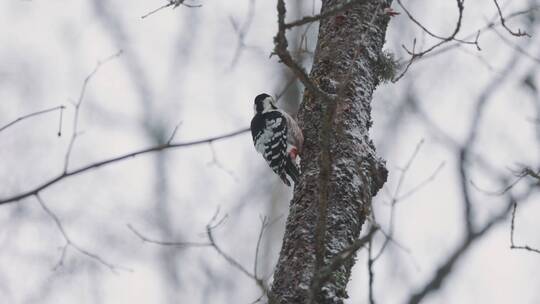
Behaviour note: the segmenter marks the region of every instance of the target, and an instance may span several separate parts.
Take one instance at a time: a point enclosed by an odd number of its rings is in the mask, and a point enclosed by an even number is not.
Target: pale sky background
[[[62,137],[57,137],[58,112],[29,119],[0,133],[0,199],[30,188],[61,172],[72,129],[74,109],[83,81],[99,61],[121,50],[124,54],[102,66],[88,85],[80,114],[79,135],[72,153],[70,169],[165,141],[180,121],[176,141],[189,141],[245,128],[252,117],[252,98],[262,92],[278,94],[291,76],[275,57],[269,58],[277,25],[274,1],[255,1],[252,21],[245,36],[245,47],[233,66],[238,39],[231,22],[246,24],[250,0],[198,1],[202,8],[165,9],[145,19],[139,18],[165,1],[73,0],[3,0],[0,5],[0,126],[22,115],[64,104]],[[46,204],[59,217],[72,242],[113,264],[130,269],[113,271],[69,247],[62,267],[55,269],[65,241],[59,230],[33,197],[0,208],[0,303],[251,303],[261,294],[256,285],[210,248],[172,248],[143,243],[125,225],[131,224],[147,236],[164,240],[205,241],[205,226],[218,208],[229,217],[214,233],[222,248],[251,271],[261,216],[277,219],[264,238],[259,272],[269,276],[279,253],[291,190],[283,186],[252,147],[251,137],[247,133],[221,142],[138,157],[65,180],[40,193]],[[400,82],[380,85],[373,101],[374,125],[371,134],[390,171],[390,179],[374,201],[375,215],[385,228],[390,209],[388,204],[403,167],[420,141],[425,140],[402,186],[402,194],[419,184],[444,162],[435,180],[396,205],[395,239],[410,251],[408,253],[391,244],[375,266],[375,296],[379,303],[401,303],[427,280],[460,242],[464,228],[456,152],[403,103],[413,94],[432,121],[456,141],[465,141],[475,102],[488,83],[499,73],[515,52],[493,32],[480,35],[480,53],[472,46],[462,46],[416,64]],[[540,303],[540,254],[509,250],[510,221],[509,217],[473,246],[456,267],[440,291],[423,303]],[[506,175],[523,164],[538,168],[540,143],[535,99],[522,84],[528,74],[539,87],[538,59],[521,56],[505,81],[489,100],[474,150]],[[443,36],[452,32],[457,16],[455,1],[403,1],[424,25]],[[516,221],[516,242],[540,248],[540,201],[537,193],[520,204]],[[403,14],[391,20],[385,48],[406,59],[402,44],[410,46],[416,36],[419,48],[434,44]],[[466,1],[461,38],[484,26],[497,12],[491,1]],[[345,303],[367,303],[366,250],[360,252],[349,287],[350,299]],[[528,29],[533,38],[515,38],[497,26],[498,33],[540,59],[540,41],[535,34],[538,24],[529,29],[526,16],[508,21],[512,29]],[[504,207],[504,199],[473,190],[477,224]],[[482,189],[503,189],[497,178],[473,164],[472,178]],[[292,17],[318,12],[320,1],[288,1]],[[506,15],[538,1],[500,1]],[[308,34],[308,48],[314,49],[316,25]],[[406,111],[398,121],[394,120],[398,111]],[[286,102],[297,103],[293,93]],[[375,245],[379,249],[383,239],[379,236]],[[518,184],[516,195],[525,188]]]

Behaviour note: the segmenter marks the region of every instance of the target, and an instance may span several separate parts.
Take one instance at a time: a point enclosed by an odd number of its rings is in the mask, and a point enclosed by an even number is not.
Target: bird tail
[[[300,173],[299,169],[295,163],[294,163],[290,157],[287,157],[286,163],[285,166],[285,171],[287,175],[291,177],[295,184],[298,184]]]

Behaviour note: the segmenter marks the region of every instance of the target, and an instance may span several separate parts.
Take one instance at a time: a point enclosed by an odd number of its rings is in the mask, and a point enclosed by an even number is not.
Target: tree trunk
[[[282,248],[269,298],[271,303],[342,303],[347,296],[346,287],[355,258],[349,258],[327,277],[317,282],[322,270],[336,254],[347,248],[359,237],[362,226],[370,212],[372,198],[386,181],[387,172],[383,161],[377,157],[373,144],[369,137],[369,129],[371,125],[371,104],[373,92],[380,81],[382,50],[389,17],[383,13],[390,1],[373,1],[362,1],[353,7],[321,20],[313,67],[310,76],[311,80],[324,92],[333,98],[327,98],[306,90],[299,114],[299,121],[304,133],[305,141],[302,159],[302,176],[299,184],[295,186],[294,196],[291,202]],[[338,5],[351,1],[322,0],[321,15]]]

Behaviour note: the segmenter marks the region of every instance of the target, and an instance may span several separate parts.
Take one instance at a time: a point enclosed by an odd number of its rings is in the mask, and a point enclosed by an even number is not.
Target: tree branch
[[[511,221],[511,226],[510,241],[511,245],[510,248],[513,249],[523,250],[532,252],[540,254],[540,250],[535,248],[533,248],[527,245],[515,245],[514,240],[515,220],[517,208],[517,202],[514,202],[513,207]]]
[[[413,47],[410,51],[405,45],[402,45],[403,49],[411,56],[406,66],[402,72],[398,76],[391,81],[396,82],[400,80],[406,73],[412,64],[416,59],[420,58],[425,55],[444,44],[453,40],[457,40],[455,38],[461,29],[463,16],[464,6],[464,0],[456,0],[457,5],[458,9],[458,18],[454,29],[451,35],[443,39],[440,39],[443,37],[435,37],[442,40],[441,41],[424,50],[425,51],[416,52],[415,48],[416,44],[416,39],[413,40]],[[474,44],[478,46],[477,42],[479,33],[478,33]],[[397,0],[399,4],[401,0]],[[415,20],[414,18],[410,20]]]
[[[68,147],[65,154],[64,163],[64,168],[63,172],[66,173],[68,170],[71,153],[79,133],[78,129],[79,125],[79,116],[81,107],[83,103],[88,85],[93,77],[97,74],[100,68],[112,60],[118,58],[124,51],[120,50],[112,55],[102,60],[98,61],[91,73],[87,75],[83,82],[79,95],[78,101],[74,104],[75,108],[75,112],[73,120],[73,127],[72,133]]]
[[[447,259],[437,270],[434,275],[426,284],[410,297],[407,303],[412,304],[417,304],[423,301],[426,296],[438,290],[450,274],[456,265],[466,253],[467,253],[474,243],[487,233],[494,227],[505,219],[511,212],[514,200],[510,199],[507,205],[503,210],[493,217],[479,229],[468,233],[465,238],[461,243]]]
[[[369,0],[348,0],[338,4],[322,13],[312,16],[306,16],[298,20],[288,23],[284,24],[284,28],[287,30],[291,28],[318,21],[334,16],[341,12],[353,7],[354,6],[363,4]]]
[[[63,105],[59,105],[61,106],[58,106],[39,111],[24,115],[24,116],[19,117],[12,121],[1,127],[0,128],[0,132],[1,132],[14,125],[29,118],[56,111],[60,111],[59,127],[58,132],[58,136],[61,136],[62,124],[62,119],[63,111],[66,107]]]
[[[185,3],[185,0],[167,0],[170,2],[149,12],[142,16],[141,15],[141,19],[147,18],[148,17],[156,13],[161,10],[172,6],[173,9],[181,5],[191,8],[195,8],[202,7],[202,5],[198,5],[188,4]]]
[[[497,0],[493,0],[494,3],[497,9],[499,15],[500,21],[502,25],[507,31],[509,33],[514,36],[519,37],[523,36],[532,37],[526,32],[522,32],[519,28],[517,32],[512,31],[506,24],[505,21],[506,21],[504,17],[501,9]]]
[[[58,229],[61,233],[66,243],[62,248],[61,256],[56,266],[52,269],[55,270],[63,266],[68,247],[72,247],[73,248],[80,253],[92,259],[108,268],[115,273],[119,270],[123,270],[132,272],[132,270],[124,267],[115,265],[109,262],[108,262],[98,255],[87,250],[83,248],[73,241],[68,235],[59,217],[52,211],[48,208],[43,200],[39,194],[40,193],[36,193],[35,196],[38,202],[42,208],[47,214],[55,223]]]
[[[288,43],[286,37],[286,25],[285,21],[286,9],[284,0],[278,0],[277,4],[278,20],[278,32],[274,38],[274,45],[275,43],[274,53],[277,54],[281,61],[291,69],[291,70],[307,89],[313,94],[325,100],[332,100],[333,98],[322,90],[312,81],[303,67],[293,59],[290,53],[287,49]]]
[[[96,162],[70,171],[64,172],[48,180],[37,186],[18,194],[16,194],[0,199],[0,205],[12,203],[36,194],[45,189],[69,177],[81,174],[87,171],[101,167],[132,158],[136,156],[156,152],[172,149],[192,146],[214,142],[229,138],[246,133],[251,129],[245,128],[233,132],[218,136],[182,143],[168,143],[162,144],[128,153],[123,155]]]
[[[225,215],[221,220],[217,221],[217,217],[219,213],[219,208],[206,226],[206,234],[208,242],[196,242],[174,241],[167,241],[155,240],[145,236],[140,232],[133,228],[133,226],[129,224],[127,226],[132,232],[144,242],[163,246],[182,247],[211,247],[232,266],[254,281],[260,287],[263,292],[263,296],[267,294],[268,288],[266,285],[265,281],[257,276],[257,266],[259,247],[264,231],[269,224],[265,217],[263,220],[257,243],[254,262],[254,273],[249,272],[243,265],[224,251],[217,243],[213,234],[213,230],[222,224],[227,217]],[[261,299],[260,297],[256,302]]]

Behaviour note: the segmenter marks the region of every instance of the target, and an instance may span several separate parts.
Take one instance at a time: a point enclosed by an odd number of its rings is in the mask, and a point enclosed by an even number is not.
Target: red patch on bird
[[[393,9],[389,7],[384,9],[384,13],[389,16],[392,17],[399,15],[400,15],[400,13],[393,10]]]
[[[295,161],[298,154],[298,151],[296,147],[295,147],[291,148],[291,149],[289,153],[290,158],[294,161]]]

